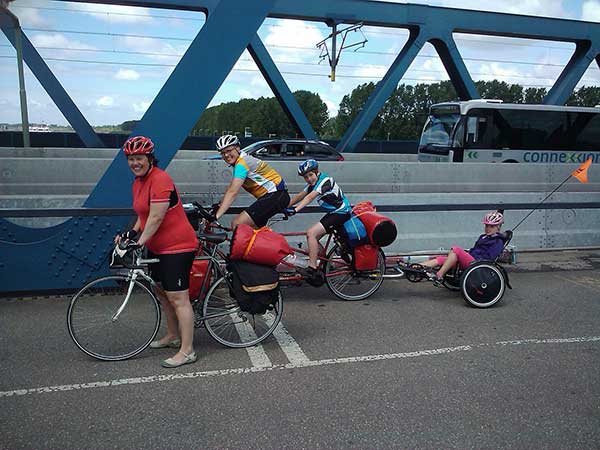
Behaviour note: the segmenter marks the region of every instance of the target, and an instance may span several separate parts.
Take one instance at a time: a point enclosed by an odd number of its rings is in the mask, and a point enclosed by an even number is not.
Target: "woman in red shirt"
[[[154,155],[154,145],[148,137],[138,136],[127,140],[123,147],[129,167],[136,177],[133,186],[133,208],[137,215],[137,220],[132,230],[126,233],[125,237],[135,239],[140,246],[146,245],[150,257],[160,259],[158,263],[150,264],[150,275],[162,287],[156,292],[160,299],[167,318],[167,334],[157,341],[151,343],[150,348],[172,347],[180,350],[172,357],[160,362],[163,367],[176,367],[197,361],[197,357],[193,348],[194,316],[189,297],[189,275],[198,245],[194,230],[187,219],[180,197],[171,177],[164,171],[157,167],[157,160]],[[117,243],[122,238],[118,237],[114,239]]]

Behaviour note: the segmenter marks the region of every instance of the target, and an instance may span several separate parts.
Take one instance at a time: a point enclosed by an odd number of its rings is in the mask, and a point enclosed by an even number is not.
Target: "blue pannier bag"
[[[369,243],[367,232],[365,227],[358,217],[353,216],[344,223],[344,229],[349,245],[353,248],[356,246]]]

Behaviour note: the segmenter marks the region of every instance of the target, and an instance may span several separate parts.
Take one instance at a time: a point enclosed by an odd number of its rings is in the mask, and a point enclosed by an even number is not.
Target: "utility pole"
[[[336,70],[342,51],[345,49],[354,47],[354,51],[364,47],[368,41],[361,29],[363,26],[362,22],[355,24],[341,30],[337,28],[338,23],[336,20],[332,20],[327,23],[332,28],[332,32],[328,37],[316,44],[316,47],[321,50],[320,61],[327,59],[331,69],[329,76],[332,82],[335,82]],[[362,37],[361,41],[350,44],[346,44],[346,39],[350,31],[359,32]],[[330,51],[326,42],[331,39],[331,49]],[[341,42],[338,49],[338,35],[341,35]]]
[[[29,122],[28,117],[26,93],[24,75],[22,44],[22,31],[17,17],[12,12],[8,10],[8,5],[11,0],[0,0],[0,12],[6,15],[13,21],[15,30],[15,45],[17,56],[17,60],[19,83],[19,91],[21,111],[23,142],[24,147],[30,147]]]

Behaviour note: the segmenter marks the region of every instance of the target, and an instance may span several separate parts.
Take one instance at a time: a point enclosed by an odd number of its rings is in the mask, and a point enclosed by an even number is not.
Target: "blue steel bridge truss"
[[[158,158],[167,166],[244,51],[248,50],[297,131],[306,138],[316,138],[315,133],[257,33],[266,17],[294,19],[341,24],[355,24],[408,29],[409,38],[339,143],[338,151],[353,151],[424,45],[429,42],[436,50],[460,98],[466,100],[480,97],[453,38],[453,33],[500,36],[574,43],[575,47],[573,54],[544,100],[546,104],[564,104],[594,59],[600,66],[600,24],[569,20],[526,16],[364,0],[135,0],[83,0],[81,2],[200,11],[206,14],[206,21],[132,133],[151,136],[156,145]],[[59,226],[42,230],[22,227],[0,218],[0,277],[3,291],[60,289],[80,286],[87,278],[107,271],[105,260],[113,234],[130,220],[122,216],[71,218]],[[102,142],[26,36],[22,34],[24,60],[87,147],[103,147]],[[118,154],[83,205],[88,208],[125,208],[131,205],[130,188],[132,177],[123,156]],[[10,13],[0,9],[0,28],[14,46],[17,24]]]

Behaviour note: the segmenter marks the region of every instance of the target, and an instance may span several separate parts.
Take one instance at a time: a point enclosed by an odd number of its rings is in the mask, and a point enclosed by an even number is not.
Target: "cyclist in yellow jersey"
[[[240,188],[243,188],[257,199],[255,202],[235,217],[231,223],[232,227],[242,223],[258,228],[265,226],[270,217],[282,211],[288,206],[290,199],[285,182],[279,173],[274,170],[269,164],[257,158],[241,152],[239,140],[235,135],[223,135],[217,141],[217,149],[221,154],[223,160],[233,167],[233,177],[225,193],[215,214],[217,220],[224,215],[233,203],[239,192]]]

